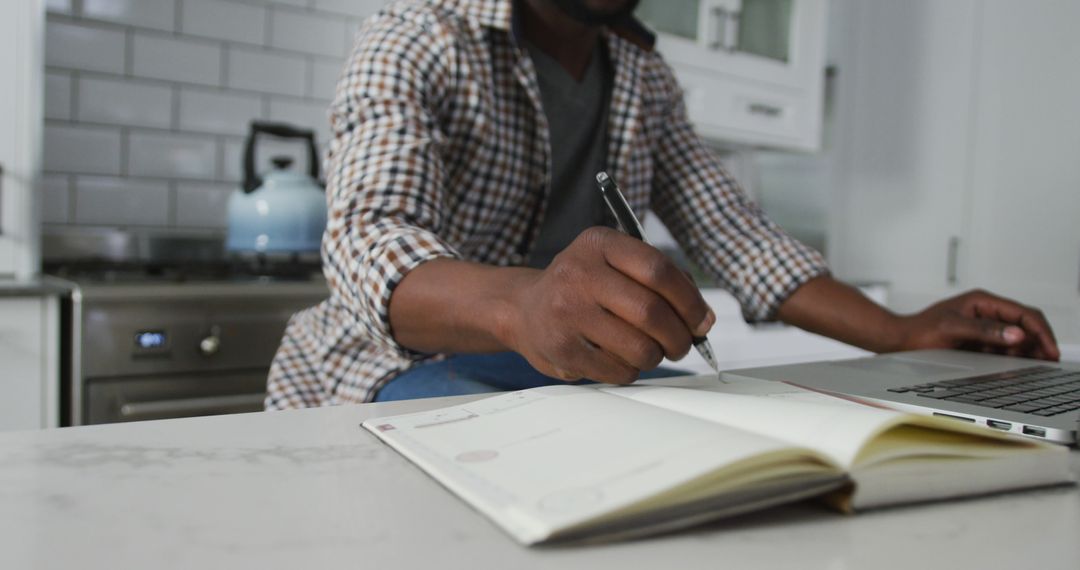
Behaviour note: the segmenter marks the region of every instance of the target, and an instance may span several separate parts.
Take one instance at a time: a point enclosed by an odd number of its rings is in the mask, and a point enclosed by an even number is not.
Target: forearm
[[[858,290],[829,276],[822,276],[805,283],[781,305],[777,315],[782,321],[812,332],[826,336],[875,352],[889,352],[897,350],[902,345],[901,318],[867,298]]]
[[[498,267],[451,259],[436,259],[424,263],[407,274],[394,291],[390,304],[390,322],[395,340],[405,347],[422,352],[488,352],[512,350],[507,341],[508,322],[514,307],[512,295],[522,281],[536,273],[535,269]]]

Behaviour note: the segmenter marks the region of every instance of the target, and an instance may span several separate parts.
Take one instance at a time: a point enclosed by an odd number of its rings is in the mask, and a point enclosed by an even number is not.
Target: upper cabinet
[[[815,150],[820,149],[825,51],[826,0],[643,0],[635,14],[658,34],[657,48],[673,68],[683,88],[689,116],[701,135],[720,142],[763,147]]]
[[[0,278],[28,278],[38,272],[38,231],[35,210],[35,187],[40,169],[43,89],[42,85],[44,8],[41,0],[21,0],[13,2],[0,2],[0,73],[5,79],[0,84]]]

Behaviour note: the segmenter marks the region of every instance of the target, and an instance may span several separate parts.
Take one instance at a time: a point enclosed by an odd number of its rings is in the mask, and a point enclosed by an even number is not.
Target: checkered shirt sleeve
[[[389,319],[389,302],[394,289],[411,269],[436,257],[461,257],[456,248],[439,236],[445,213],[444,167],[438,150],[443,139],[432,111],[438,107],[454,58],[453,41],[436,29],[423,29],[415,20],[384,13],[368,21],[359,33],[354,52],[332,108],[331,122],[335,135],[330,151],[327,183],[329,215],[323,246],[324,269],[334,301],[346,308],[366,332],[366,338],[374,344],[403,358],[420,358],[393,340]]]
[[[740,301],[744,318],[749,322],[774,320],[781,304],[798,288],[809,280],[828,273],[828,267],[820,253],[790,237],[765,215],[758,205],[748,199],[745,193],[694,131],[688,119],[682,93],[670,67],[656,54],[653,61],[670,94],[671,103],[664,131],[656,145],[654,183],[650,201],[653,209],[692,260],[715,278]]]

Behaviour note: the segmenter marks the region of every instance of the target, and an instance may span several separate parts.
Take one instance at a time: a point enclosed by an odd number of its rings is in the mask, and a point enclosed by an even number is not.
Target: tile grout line
[[[69,112],[72,122],[77,123],[79,119],[78,112],[78,104],[80,92],[81,78],[81,72],[77,71],[71,73],[71,91],[69,105],[70,107]]]
[[[130,128],[125,126],[126,127],[121,127],[120,132],[121,137],[120,142],[120,177],[127,179],[129,177],[130,159],[129,155],[130,149]]]
[[[183,15],[183,4],[184,0],[176,0],[174,7],[174,23],[173,27],[175,35],[182,37],[184,36],[182,23]]]
[[[177,225],[177,181],[172,180],[168,183],[167,198],[166,226],[174,229]]]
[[[129,27],[125,30],[124,63],[124,77],[134,77],[134,29]]]
[[[180,129],[181,97],[181,89],[179,85],[173,85],[171,91],[173,100],[172,101],[170,122],[171,124],[171,132],[178,132]]]
[[[314,92],[314,60],[309,56],[305,62],[305,97],[312,97]]]
[[[66,176],[68,188],[68,210],[67,215],[68,223],[76,223],[78,193],[76,191],[76,174],[69,174]]]

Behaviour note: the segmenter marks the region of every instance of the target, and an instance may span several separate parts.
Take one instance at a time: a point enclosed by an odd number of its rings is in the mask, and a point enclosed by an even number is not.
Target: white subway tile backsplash
[[[129,126],[140,126],[164,128],[170,127],[173,101],[172,88],[156,84],[149,84],[127,79],[113,79],[82,77],[79,81],[78,120],[87,122],[108,123]]]
[[[119,174],[121,163],[121,134],[118,129],[77,125],[51,125],[47,124],[44,129],[44,168],[48,171],[101,174]]]
[[[312,4],[313,0],[226,0],[229,1],[256,2],[267,5],[283,5],[306,8]]]
[[[133,71],[135,76],[209,85],[218,85],[221,77],[221,47],[215,43],[177,39],[155,35],[136,33],[133,45]]]
[[[53,227],[67,224],[128,225],[168,228],[172,231],[221,231],[228,195],[240,182],[243,141],[252,119],[275,120],[317,130],[321,150],[328,144],[328,110],[357,21],[386,3],[382,0],[47,0],[44,163],[41,191],[43,221]],[[295,170],[307,172],[307,151],[303,143],[266,137],[259,139],[256,161],[258,173],[269,171],[273,156],[291,156]]]
[[[68,223],[70,219],[70,181],[68,175],[46,174],[41,177],[39,187],[41,194],[41,218],[44,223]]]
[[[46,41],[45,57],[46,65],[115,73],[123,73],[125,66],[125,35],[122,31],[90,25],[49,20],[46,29]]]
[[[72,80],[70,74],[61,72],[47,72],[45,80],[44,116],[48,119],[69,119],[71,115],[72,103]]]
[[[224,134],[243,135],[247,133],[251,121],[262,117],[262,99],[256,95],[238,94],[184,87],[180,94],[179,129]]]
[[[143,27],[170,31],[174,30],[175,0],[82,0],[82,15],[86,17],[111,21]]]
[[[176,225],[186,227],[205,227],[222,229],[226,227],[227,202],[229,195],[239,186],[223,184],[180,183],[177,185],[176,202]]]
[[[129,141],[129,174],[136,176],[213,179],[216,172],[216,143],[214,137],[171,133],[132,132]]]
[[[337,83],[345,64],[344,60],[338,61],[316,60],[313,64],[309,94],[313,97],[326,100],[332,100],[334,97]]]
[[[281,9],[271,9],[271,20],[270,42],[272,46],[315,54],[340,57],[345,55],[346,22],[338,18]]]
[[[181,28],[184,34],[204,36],[225,40],[263,45],[265,38],[266,9],[264,7],[216,0],[184,0],[182,5]]]
[[[381,8],[388,3],[388,0],[314,0],[314,7],[321,10],[331,11],[361,17],[366,17],[375,13]]]
[[[73,0],[46,0],[46,8],[47,12],[55,13],[68,14],[72,13]]]
[[[317,142],[322,143],[327,142],[329,134],[328,102],[310,102],[279,98],[275,98],[270,100],[269,113],[270,119],[276,122],[285,122],[296,126],[311,128],[315,130]]]
[[[163,181],[143,180],[124,178],[85,176],[77,176],[75,184],[75,222],[82,224],[163,226],[168,223],[169,199],[168,183]]]
[[[232,47],[228,54],[228,87],[287,95],[302,96],[306,88],[306,73],[307,63],[304,57],[251,49]]]

